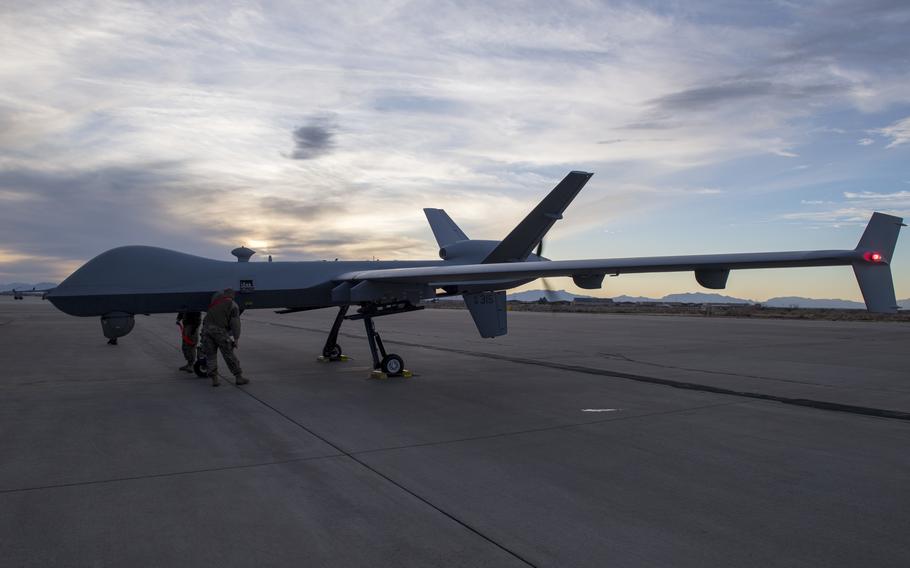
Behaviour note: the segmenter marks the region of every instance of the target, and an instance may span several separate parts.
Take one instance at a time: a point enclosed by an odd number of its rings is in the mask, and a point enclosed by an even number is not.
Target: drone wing
[[[708,288],[724,289],[730,271],[744,269],[832,266],[853,266],[868,309],[873,312],[893,313],[898,309],[889,265],[902,222],[901,218],[875,212],[858,246],[852,250],[829,250],[676,256],[584,260],[507,262],[368,270],[342,274],[334,280],[349,282],[368,282],[379,285],[420,285],[441,288],[463,287],[471,291],[495,291],[515,286],[515,281],[527,281],[542,277],[571,276],[581,288],[599,288],[605,276],[636,273],[692,271],[700,284]]]

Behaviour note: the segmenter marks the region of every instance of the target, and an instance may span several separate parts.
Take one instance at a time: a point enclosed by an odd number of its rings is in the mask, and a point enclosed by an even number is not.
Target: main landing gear
[[[337,341],[338,333],[342,322],[346,319],[354,320],[363,319],[373,362],[373,368],[389,376],[400,376],[405,372],[403,358],[393,353],[387,353],[381,338],[374,325],[373,318],[382,316],[408,312],[423,309],[408,302],[397,302],[388,304],[376,304],[370,303],[362,304],[356,315],[346,316],[349,305],[341,306],[323,350],[323,357],[329,360],[340,360],[342,356],[341,348]]]
[[[390,376],[396,376],[400,375],[404,367],[404,362],[402,358],[396,354],[390,354],[386,352],[383,343],[379,334],[376,330],[371,317],[363,317],[368,341],[372,356],[374,369],[378,369]]]

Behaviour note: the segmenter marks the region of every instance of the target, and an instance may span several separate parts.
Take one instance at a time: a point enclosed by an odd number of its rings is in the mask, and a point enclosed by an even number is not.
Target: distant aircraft
[[[744,269],[852,265],[869,312],[891,313],[898,309],[889,265],[903,221],[897,217],[875,212],[855,249],[552,261],[540,255],[542,239],[593,174],[573,170],[502,240],[471,240],[442,209],[423,209],[440,248],[438,261],[352,261],[248,262],[254,251],[242,247],[233,251],[239,262],[216,261],[156,247],[128,246],[112,249],[87,262],[46,296],[61,311],[76,316],[100,316],[104,335],[111,339],[129,334],[134,325],[134,315],[206,310],[214,292],[230,287],[238,291],[237,300],[242,309],[284,308],[277,313],[289,313],[335,306],[340,308],[323,349],[324,358],[339,360],[343,352],[336,339],[343,319],[363,319],[374,367],[390,375],[400,374],[405,366],[401,357],[386,351],[372,319],[422,309],[421,300],[461,294],[482,337],[489,338],[507,334],[506,290],[542,277],[571,276],[576,285],[585,289],[600,289],[606,275],[693,270],[697,283],[708,289],[724,289],[731,269]],[[360,306],[355,315],[346,315],[351,304]]]
[[[14,299],[19,300],[23,300],[25,296],[41,296],[44,300],[46,295],[51,289],[44,289],[38,290],[34,287],[30,290],[23,291],[21,290],[13,289],[0,292],[0,295],[11,295]]]

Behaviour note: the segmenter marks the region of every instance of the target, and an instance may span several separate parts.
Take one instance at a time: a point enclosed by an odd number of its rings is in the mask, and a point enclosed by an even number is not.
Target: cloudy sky
[[[525,2],[206,2],[202,7],[180,2],[4,2],[0,15],[0,282],[59,280],[83,262],[114,245],[149,244],[227,260],[232,247],[243,243],[280,260],[335,258],[435,258],[437,248],[420,209],[441,206],[474,238],[501,238],[570,169],[588,170],[596,174],[551,234],[545,254],[555,259],[854,247],[872,210],[910,217],[910,4],[904,0],[779,2]],[[757,299],[786,295],[860,298],[850,268],[734,272],[727,293]],[[604,294],[658,295],[698,289],[691,274],[626,276],[608,281]],[[910,296],[910,236],[904,235],[893,264],[899,298]],[[573,290],[568,279],[553,284]]]

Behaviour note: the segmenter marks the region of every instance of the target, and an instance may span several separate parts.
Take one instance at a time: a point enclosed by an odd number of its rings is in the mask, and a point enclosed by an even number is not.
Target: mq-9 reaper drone
[[[334,306],[340,308],[322,352],[325,358],[339,360],[343,353],[336,340],[343,319],[363,319],[374,367],[390,375],[400,374],[405,366],[400,356],[386,352],[372,319],[377,317],[419,310],[421,300],[461,294],[482,337],[491,338],[507,333],[506,290],[546,277],[571,277],[578,288],[601,289],[605,276],[638,273],[692,271],[699,285],[711,289],[724,289],[731,270],[845,265],[852,266],[869,312],[889,313],[898,310],[889,266],[903,219],[875,212],[855,249],[551,261],[541,255],[540,242],[593,174],[573,170],[502,241],[470,239],[441,208],[424,210],[440,249],[441,260],[413,261],[361,261],[247,262],[254,251],[241,248],[234,251],[240,262],[218,261],[151,246],[124,246],[104,252],[80,267],[47,296],[63,312],[76,316],[100,316],[104,335],[112,339],[131,332],[135,314],[169,313],[206,310],[214,292],[230,287],[238,291],[237,300],[242,309],[282,308],[278,313],[289,313]],[[360,306],[355,315],[346,315],[351,305]]]

